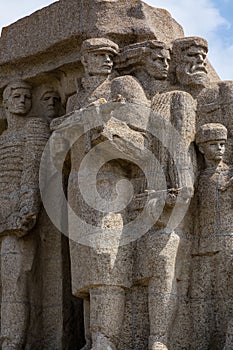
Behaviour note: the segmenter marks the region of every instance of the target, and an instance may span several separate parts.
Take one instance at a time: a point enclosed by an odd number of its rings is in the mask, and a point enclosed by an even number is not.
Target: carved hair
[[[57,89],[51,85],[43,85],[43,86],[39,88],[39,93],[38,91],[39,97],[39,99],[42,100],[43,100],[43,99],[45,95],[45,94],[50,93],[54,93],[58,95],[56,96],[60,99],[61,99],[60,95]]]
[[[32,85],[22,80],[17,80],[19,81],[16,81],[9,83],[6,87],[3,92],[3,102],[6,103],[9,98],[14,90],[18,89],[19,88],[29,89],[31,92],[32,88]]]
[[[127,46],[124,47],[121,51],[119,55],[116,59],[116,68],[120,70],[123,69],[125,73],[129,74],[140,67],[144,65],[144,61],[145,57],[151,55],[154,50],[169,50],[170,52],[170,47],[165,43],[160,41],[154,40],[147,40],[147,41],[131,44]]]

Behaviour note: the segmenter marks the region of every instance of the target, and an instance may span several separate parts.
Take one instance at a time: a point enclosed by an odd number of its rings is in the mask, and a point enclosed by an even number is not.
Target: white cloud
[[[202,35],[208,32],[213,32],[217,30],[220,26],[229,26],[228,21],[220,15],[219,10],[214,5],[213,1],[207,0],[194,0],[196,1],[178,0],[175,1],[171,0],[164,0],[162,3],[161,0],[146,0],[146,3],[150,4],[155,7],[162,7],[167,9],[173,16],[183,27],[186,35]]]

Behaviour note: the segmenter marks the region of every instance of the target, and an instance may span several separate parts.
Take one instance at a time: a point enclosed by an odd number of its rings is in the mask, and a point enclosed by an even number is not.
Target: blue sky
[[[145,2],[152,6],[167,9],[172,15],[183,27],[186,35],[194,35],[201,36],[207,39],[209,43],[209,58],[215,69],[222,79],[233,79],[233,0],[197,0],[193,1],[189,0],[145,0]],[[20,18],[30,14],[36,10],[56,1],[53,0],[12,0],[4,1],[2,0],[0,6],[0,27],[6,26]]]
[[[212,64],[217,72],[223,80],[233,80],[233,0],[197,0],[193,1],[187,0],[147,0],[146,2],[155,7],[161,7],[167,9],[178,22],[182,25],[187,36],[192,35],[202,36],[202,37],[206,38],[209,44],[209,52],[208,56]]]

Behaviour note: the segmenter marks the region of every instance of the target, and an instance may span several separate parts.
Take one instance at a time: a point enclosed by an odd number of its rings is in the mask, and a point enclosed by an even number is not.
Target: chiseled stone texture
[[[179,36],[183,36],[183,29],[170,15],[165,9],[155,9],[139,0],[133,0],[130,2],[123,0],[107,1],[103,0],[82,0],[77,2],[76,0],[61,0],[27,17],[22,19],[10,26],[3,28],[1,43],[1,57],[0,62],[5,63],[13,60],[37,55],[44,51],[51,49],[55,45],[67,41],[76,48],[76,39],[82,40],[88,37],[104,37],[108,33],[115,37],[119,37],[123,41],[130,41],[131,37],[144,38],[156,38],[162,41],[170,41]],[[6,51],[5,49],[9,41],[11,41],[11,51]],[[53,23],[53,31],[50,30],[51,22]],[[32,43],[28,45],[28,38]],[[38,27],[41,29],[39,32]]]
[[[182,27],[176,22],[166,10],[160,9],[155,9],[139,0],[134,0],[129,2],[125,0],[109,1],[83,0],[79,1],[73,0],[60,1],[49,6],[3,29],[0,41],[0,61],[1,71],[4,72],[0,85],[2,87],[16,75],[20,75],[23,79],[33,77],[39,73],[51,71],[55,69],[59,69],[64,66],[76,64],[81,43],[85,39],[91,37],[103,37],[114,38],[119,45],[149,38],[170,41],[183,35]],[[8,67],[9,62],[17,62],[17,69],[13,65]]]
[[[0,41],[0,93],[0,199],[1,266],[0,270],[1,322],[0,348],[6,350],[233,350],[232,212],[233,156],[232,102],[233,92],[233,81],[221,81],[208,60],[208,44],[203,37],[184,37],[183,29],[166,10],[153,8],[139,0],[59,0],[51,5],[3,29]]]
[[[7,27],[3,28],[0,40],[0,64],[2,75],[0,89],[16,76],[26,79],[34,78],[41,74],[56,70],[56,75],[64,79],[68,95],[75,92],[75,84],[74,77],[77,73],[82,74],[78,62],[80,58],[79,54],[82,41],[91,37],[106,37],[115,41],[120,47],[138,41],[154,39],[170,43],[175,39],[184,36],[183,29],[171,16],[166,10],[152,7],[139,0],[128,1],[124,0],[105,1],[89,0],[59,0],[53,4],[26,17]],[[208,64],[211,78],[215,81],[219,79],[212,66]],[[17,67],[11,63],[17,62]]]

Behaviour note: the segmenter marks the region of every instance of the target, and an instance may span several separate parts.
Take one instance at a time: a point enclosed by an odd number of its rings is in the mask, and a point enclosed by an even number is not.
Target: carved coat
[[[131,287],[132,283],[132,274],[133,252],[131,243],[121,246],[117,246],[115,242],[108,242],[107,247],[93,247],[81,244],[77,242],[71,241],[70,244],[72,271],[72,281],[73,293],[78,296],[84,296],[88,294],[88,289],[95,285],[115,285],[127,288]],[[103,213],[88,206],[83,200],[79,191],[78,174],[81,161],[91,149],[106,138],[101,130],[91,131],[74,143],[71,149],[71,171],[69,179],[68,192],[68,201],[74,211],[83,220],[91,225],[98,227],[100,232],[105,228],[119,229],[117,234],[121,235],[121,229],[124,225],[128,214],[125,210],[115,213],[109,212]],[[125,76],[105,81],[93,91],[90,89],[86,89],[86,93],[81,92],[80,100],[76,101],[77,109],[90,103],[102,98],[109,102],[123,98],[127,102],[148,105],[148,102],[141,87],[133,77],[129,76]],[[116,196],[116,183],[120,180],[128,178],[129,180],[132,173],[131,165],[126,161],[117,160],[113,154],[112,159],[101,168],[96,181],[96,187],[103,198],[110,203]],[[85,149],[85,142],[88,136],[92,139],[88,142],[90,149]],[[83,230],[80,226],[76,230]],[[90,234],[90,232],[83,232],[83,234]],[[123,142],[127,142],[127,136]],[[87,176],[89,169],[89,165],[87,168]],[[103,239],[109,239],[106,235]],[[136,135],[139,132],[134,131]]]

